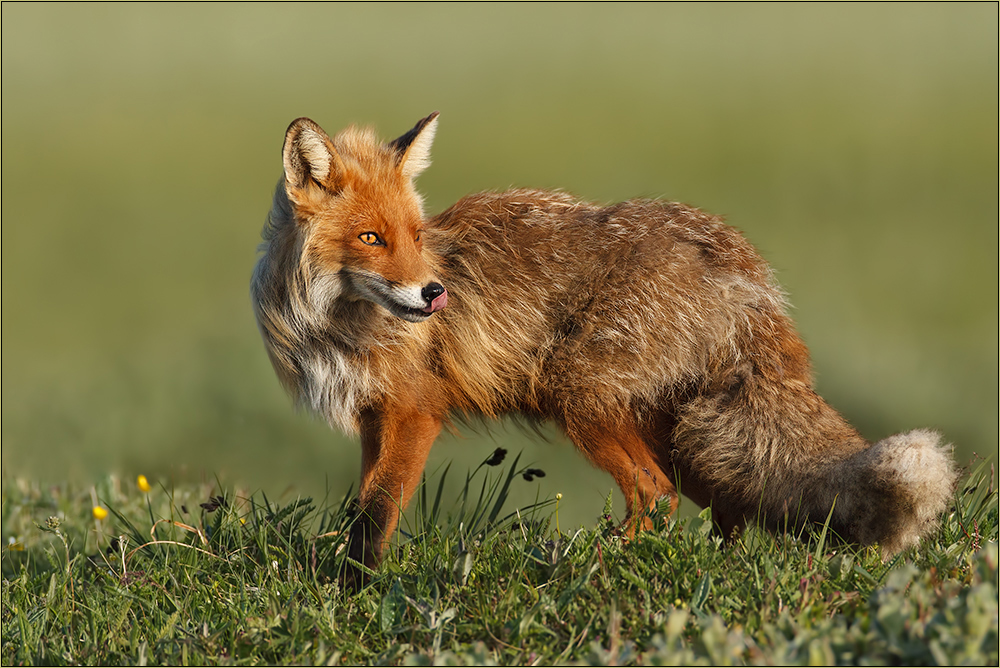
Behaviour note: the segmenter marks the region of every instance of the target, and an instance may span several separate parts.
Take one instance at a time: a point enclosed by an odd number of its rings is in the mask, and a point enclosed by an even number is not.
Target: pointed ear
[[[311,181],[333,192],[336,188],[337,176],[343,172],[342,164],[330,139],[318,124],[307,118],[299,118],[292,122],[286,133],[283,149],[283,158],[286,186],[286,190],[305,188]]]
[[[436,129],[438,113],[436,111],[421,120],[410,130],[387,145],[398,154],[398,165],[404,175],[413,179],[430,165],[430,150]]]

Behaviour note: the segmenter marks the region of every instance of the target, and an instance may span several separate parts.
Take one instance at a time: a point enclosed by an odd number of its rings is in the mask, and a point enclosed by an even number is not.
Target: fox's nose
[[[428,305],[423,311],[431,313],[443,309],[447,303],[447,291],[439,282],[431,282],[422,288],[421,292],[421,296]]]
[[[445,288],[440,283],[432,282],[422,288],[421,293],[422,298],[429,303],[445,292]]]

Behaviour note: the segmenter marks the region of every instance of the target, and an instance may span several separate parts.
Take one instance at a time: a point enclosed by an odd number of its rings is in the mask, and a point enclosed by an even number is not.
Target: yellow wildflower
[[[139,475],[137,479],[137,484],[139,488],[142,492],[147,493],[152,489],[147,479],[144,475]]]
[[[108,515],[108,511],[103,508],[99,506],[94,506],[92,510],[93,517],[98,520],[104,520]]]

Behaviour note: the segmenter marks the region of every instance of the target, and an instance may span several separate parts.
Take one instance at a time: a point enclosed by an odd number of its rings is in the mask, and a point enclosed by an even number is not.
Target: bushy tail
[[[930,430],[919,429],[888,437],[854,454],[830,470],[830,486],[841,490],[837,498],[833,524],[840,526],[844,536],[863,545],[878,543],[886,556],[912,546],[936,526],[937,519],[947,508],[957,477],[952,461],[950,447],[942,444],[940,435]]]
[[[878,543],[886,556],[911,546],[934,528],[938,516],[946,509],[957,478],[949,450],[935,431],[914,430],[870,444],[831,407],[803,383],[775,383],[753,379],[736,392],[695,398],[678,411],[671,459],[681,478],[681,491],[705,505],[711,502],[717,522],[726,534],[747,522],[759,522],[775,531],[831,519],[831,528],[844,539],[863,545]]]

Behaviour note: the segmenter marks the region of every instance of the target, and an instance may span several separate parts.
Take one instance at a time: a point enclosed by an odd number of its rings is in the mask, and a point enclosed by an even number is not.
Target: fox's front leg
[[[405,508],[420,481],[429,451],[442,426],[442,419],[414,408],[386,406],[379,409],[363,411],[360,416],[362,455],[362,475],[357,505],[359,514],[350,532],[348,555],[371,569],[377,567],[382,558],[384,548],[396,527],[399,515]],[[358,584],[359,573],[348,573],[348,581]]]

